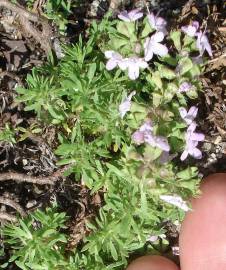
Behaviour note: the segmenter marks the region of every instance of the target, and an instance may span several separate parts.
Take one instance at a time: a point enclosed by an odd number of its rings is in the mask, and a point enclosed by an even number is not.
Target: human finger
[[[226,189],[226,174],[215,174],[206,178],[201,186],[202,193],[200,197],[192,200],[192,211],[188,212],[183,223],[182,224],[180,236],[180,252],[181,270],[226,270]]]
[[[164,257],[155,255],[150,255],[148,256],[143,256],[135,260],[130,264],[126,270],[179,270],[179,269],[175,263],[168,259]]]

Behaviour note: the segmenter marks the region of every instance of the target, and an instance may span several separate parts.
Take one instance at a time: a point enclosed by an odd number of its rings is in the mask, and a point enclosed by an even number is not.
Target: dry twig
[[[8,71],[2,71],[4,72],[0,72],[0,77],[4,77],[5,76],[9,77],[14,80],[18,82],[17,83],[21,86],[23,86],[23,82],[21,81],[20,77],[13,73]]]
[[[54,185],[59,178],[63,176],[63,173],[71,166],[63,166],[65,167],[60,168],[56,171],[50,176],[46,177],[40,177],[32,176],[25,174],[21,173],[13,172],[0,173],[0,182],[3,181],[13,180],[17,182],[24,182],[36,184],[41,185]]]
[[[21,6],[17,4],[12,3],[7,0],[0,0],[0,7],[2,7],[10,10],[18,15],[20,24],[21,24],[25,36],[32,36],[41,46],[46,53],[47,55],[52,50],[51,37],[52,31],[47,19],[44,17],[29,11],[25,9]],[[42,31],[38,30],[32,23],[42,24]]]
[[[0,176],[0,181],[4,181],[13,180],[17,182],[26,182],[41,185],[46,185],[46,184],[50,185],[54,185],[57,179],[57,178],[52,176],[46,177],[41,177],[31,176],[21,173],[12,172],[8,172],[6,173],[1,173]]]
[[[18,219],[14,216],[7,213],[3,211],[0,211],[0,220],[8,220],[6,221],[16,222],[17,220]]]
[[[8,198],[6,198],[2,196],[0,196],[0,204],[3,204],[11,207],[15,209],[22,217],[27,215],[26,214],[26,213],[20,205],[16,202]]]

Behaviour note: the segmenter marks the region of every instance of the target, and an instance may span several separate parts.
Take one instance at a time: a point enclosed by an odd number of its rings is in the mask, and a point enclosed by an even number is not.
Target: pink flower
[[[170,147],[168,143],[167,138],[166,138],[162,136],[156,136],[151,133],[149,133],[144,135],[144,141],[153,147],[157,147],[163,150],[164,151],[168,152],[170,149]]]
[[[197,33],[199,26],[199,22],[197,21],[193,21],[191,25],[183,26],[182,25],[181,30],[189,36],[192,37],[194,37]]]
[[[201,159],[202,158],[202,154],[201,151],[197,148],[198,144],[198,142],[203,141],[205,137],[204,138],[204,134],[200,133],[196,133],[195,130],[197,126],[197,124],[193,122],[192,122],[188,128],[185,136],[186,144],[185,149],[182,154],[180,158],[182,161],[184,160],[190,155],[195,158],[197,159]]]
[[[152,243],[156,242],[159,238],[159,236],[153,235],[152,235],[148,237],[147,241],[151,242]]]
[[[135,56],[132,57],[124,59],[124,62],[122,66],[121,64],[121,69],[124,68],[123,70],[128,69],[128,75],[131,80],[136,80],[139,76],[139,72],[140,68],[144,69],[148,67],[147,61],[146,63],[143,59],[144,58],[139,58]]]
[[[137,144],[139,145],[145,142],[145,134],[147,134],[151,132],[152,132],[153,128],[151,120],[147,120],[139,129],[140,130],[135,131],[132,136],[133,141]]]
[[[161,56],[164,56],[168,54],[168,50],[166,46],[160,43],[164,39],[164,35],[162,32],[158,32],[151,36],[151,38],[146,38],[144,45],[145,61],[150,61],[153,57],[154,54]]]
[[[204,32],[202,33],[201,31],[197,33],[197,40],[196,44],[201,56],[202,56],[205,50],[207,51],[210,57],[212,57],[213,56],[211,47],[207,37]]]
[[[188,124],[186,125],[190,125],[194,120],[197,115],[198,111],[198,108],[194,106],[193,106],[187,111],[184,107],[180,107],[179,110],[179,111],[181,118]]]
[[[138,145],[142,144],[143,142],[144,144],[144,132],[142,132],[139,130],[135,131],[132,135],[132,140]]]
[[[105,54],[106,58],[110,60],[107,61],[106,68],[108,70],[112,70],[118,66],[121,70],[126,71],[124,70],[128,69],[128,75],[131,80],[134,80],[138,78],[139,76],[139,72],[140,68],[143,68],[144,69],[148,67],[148,65],[146,61],[145,62],[143,58],[137,58],[139,57],[135,56],[128,58],[124,58],[118,53],[114,51],[106,51]]]
[[[173,245],[172,250],[173,255],[178,256],[180,255],[180,251],[179,246],[174,246]]]
[[[148,120],[135,132],[133,133],[132,138],[136,144],[141,144],[145,142],[154,147],[157,147],[163,150],[168,152],[170,149],[170,147],[166,138],[162,136],[157,136],[152,133],[153,129],[152,122],[149,120]]]
[[[151,27],[155,29],[156,31],[161,32],[165,35],[167,32],[166,28],[166,24],[167,24],[165,20],[161,17],[156,16],[152,13],[151,13],[147,15],[148,20]]]
[[[143,13],[139,10],[141,9],[136,9],[132,10],[130,12],[126,11],[122,11],[118,16],[118,19],[119,17],[122,21],[129,22],[135,21],[142,17],[143,17]]]
[[[180,84],[179,89],[178,88],[179,93],[186,92],[187,92],[192,88],[192,84],[187,82],[182,82],[184,83]]]
[[[119,110],[121,118],[123,118],[128,111],[130,111],[131,105],[131,101],[132,97],[136,94],[136,91],[132,91],[134,92],[131,92],[129,96],[125,98],[119,106]]]
[[[151,120],[146,120],[146,121],[139,129],[140,131],[146,133],[144,132],[149,132],[153,131],[153,124]]]
[[[190,210],[190,209],[187,204],[180,196],[176,195],[160,195],[160,199],[167,203],[174,205],[181,209],[185,211],[185,212]]]
[[[112,70],[116,67],[118,66],[123,68],[124,67],[123,63],[124,65],[124,60],[122,56],[118,53],[114,51],[106,51],[105,53],[105,57],[110,60],[107,61],[106,68],[108,70]]]

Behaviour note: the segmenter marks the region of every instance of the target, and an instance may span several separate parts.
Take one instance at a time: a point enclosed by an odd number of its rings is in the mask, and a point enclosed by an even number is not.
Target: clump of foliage
[[[67,265],[63,256],[63,243],[67,242],[65,235],[59,232],[59,228],[63,230],[66,218],[64,213],[57,213],[52,209],[48,208],[45,212],[38,210],[27,218],[23,220],[19,220],[19,226],[12,225],[8,225],[4,228],[5,244],[10,246],[15,251],[9,262],[1,266],[3,268],[7,268],[10,262],[15,261],[16,265],[21,269],[27,270],[28,269],[62,269],[63,265]]]
[[[7,142],[12,143],[10,144],[16,143],[15,134],[15,133],[12,129],[7,123],[3,129],[0,129],[0,142],[3,141],[3,142]]]
[[[88,269],[92,270],[111,269],[125,269],[129,253],[150,250],[150,236],[159,236],[164,232],[161,226],[162,222],[168,220],[175,222],[182,219],[185,211],[189,210],[187,199],[198,194],[199,177],[197,168],[189,166],[184,160],[188,158],[201,158],[202,154],[198,148],[198,143],[204,140],[204,135],[195,131],[197,125],[195,120],[198,110],[196,106],[188,107],[196,99],[201,88],[199,77],[203,71],[202,56],[205,50],[212,54],[206,35],[200,31],[197,22],[178,30],[169,31],[163,18],[150,14],[142,20],[143,14],[139,9],[128,12],[122,12],[119,16],[120,20],[110,21],[107,16],[100,24],[94,22],[89,31],[89,39],[85,41],[80,38],[76,45],[64,47],[65,57],[57,64],[48,63],[43,67],[33,69],[32,74],[27,76],[27,88],[17,88],[18,96],[17,101],[26,103],[25,111],[34,111],[41,120],[58,126],[61,130],[58,136],[59,145],[55,152],[60,158],[58,165],[71,164],[67,174],[73,174],[76,181],[87,186],[93,194],[101,190],[104,194],[104,203],[97,217],[91,222],[87,222],[90,233],[79,247],[68,257],[64,255],[65,264],[63,269]],[[14,254],[23,254],[24,258],[18,255],[13,257],[19,267],[30,258],[25,249],[25,243],[20,240],[19,250]],[[50,269],[47,262],[43,262],[43,268],[32,268],[29,261],[27,266],[20,269]],[[34,252],[31,260],[40,263],[38,253]],[[61,256],[58,263],[54,269],[61,269]],[[54,250],[58,253],[62,252],[60,246]],[[10,236],[14,242],[15,237],[12,232]],[[54,263],[57,256],[53,256]],[[36,232],[32,231],[32,237]],[[50,246],[51,251],[55,248]]]

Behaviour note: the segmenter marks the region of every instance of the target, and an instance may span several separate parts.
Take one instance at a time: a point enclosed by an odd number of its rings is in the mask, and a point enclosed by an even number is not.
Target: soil
[[[1,4],[8,1],[0,1],[0,130],[4,129],[6,124],[15,129],[19,126],[27,129],[27,133],[15,144],[13,143],[0,141],[0,198],[7,199],[11,202],[11,206],[0,202],[0,219],[2,227],[7,221],[1,216],[3,212],[8,214],[9,219],[13,220],[18,212],[26,214],[38,208],[43,208],[47,206],[53,201],[57,202],[61,210],[66,212],[70,217],[67,227],[70,238],[68,249],[74,248],[87,232],[85,228],[85,221],[93,217],[101,204],[102,194],[91,195],[85,187],[74,182],[73,178],[63,176],[64,167],[61,171],[56,167],[57,157],[53,154],[56,147],[57,130],[55,126],[45,125],[39,122],[31,112],[23,112],[23,105],[14,103],[16,86],[25,84],[26,77],[31,71],[33,67],[41,65],[46,59],[46,52],[50,45],[57,57],[60,53],[58,47],[53,45],[63,41],[69,43],[76,41],[80,33],[85,33],[85,30],[93,19],[101,20],[102,16],[111,8],[116,15],[119,9],[137,7],[145,8],[147,4],[151,10],[161,11],[161,15],[168,18],[169,23],[175,27],[186,24],[191,20],[203,21],[202,28],[206,27],[214,55],[206,65],[206,70],[201,79],[203,84],[203,91],[199,99],[199,128],[207,136],[203,145],[204,158],[196,163],[202,175],[218,172],[226,172],[226,45],[226,7],[224,1],[191,1],[129,0],[108,0],[81,1],[79,8],[75,8],[69,18],[69,23],[66,36],[62,37],[54,23],[40,20],[41,7],[37,4],[44,1],[36,1],[33,11],[38,16],[32,20],[39,20],[32,25],[39,37],[32,34],[18,18],[21,11],[11,9]],[[170,242],[175,247],[178,234],[170,224],[166,225]],[[25,174],[30,177],[33,181],[23,182],[19,179]],[[41,128],[43,133],[33,133],[33,128]],[[41,31],[40,25],[48,30],[44,35]],[[7,180],[3,181],[1,175],[8,173]],[[53,184],[43,184],[41,181],[53,181]],[[39,43],[41,36],[44,43]],[[15,173],[14,178],[8,174]],[[24,3],[20,1],[22,9]]]

